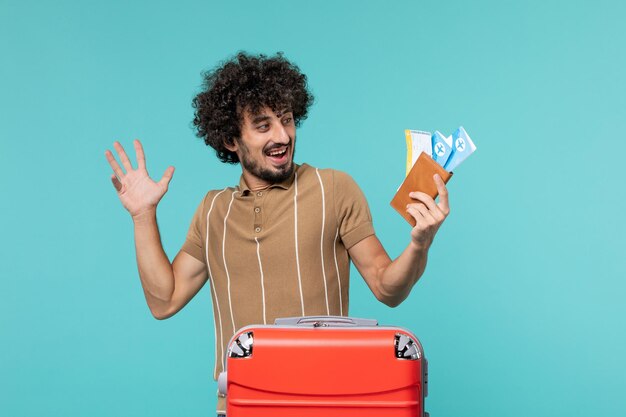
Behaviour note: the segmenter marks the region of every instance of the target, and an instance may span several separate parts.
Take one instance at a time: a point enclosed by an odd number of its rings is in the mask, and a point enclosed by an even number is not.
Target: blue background
[[[240,168],[222,165],[193,133],[191,99],[200,90],[201,73],[239,50],[269,53],[282,51],[306,73],[317,101],[298,133],[297,161],[348,171],[362,187],[370,203],[378,236],[394,258],[409,241],[409,227],[387,204],[403,177],[405,160],[404,128],[439,130],[447,134],[464,124],[479,150],[459,168],[449,186],[452,211],[431,249],[428,270],[407,301],[394,310],[379,304],[353,270],[350,314],[408,327],[420,336],[430,362],[430,395],[426,405],[432,416],[619,416],[626,410],[626,331],[625,196],[620,162],[624,157],[626,33],[623,29],[623,1],[433,1],[239,2],[178,1],[36,2],[0,0],[0,231],[0,416],[201,416],[214,414],[213,328],[208,287],[175,317],[159,323],[149,315],[137,277],[130,219],[114,193],[103,151],[118,139],[129,149],[133,138],[143,139],[150,173],[158,178],[169,164],[177,167],[170,189],[158,209],[165,251],[172,257],[179,250],[195,207],[207,190],[237,183]]]

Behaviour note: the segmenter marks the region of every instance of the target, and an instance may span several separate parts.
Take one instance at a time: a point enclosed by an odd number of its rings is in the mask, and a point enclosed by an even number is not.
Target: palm
[[[145,170],[141,171],[138,170],[129,172],[121,181],[122,187],[118,192],[119,198],[126,209],[132,214],[135,212],[139,212],[146,208],[156,206],[166,191],[166,189],[150,178]]]
[[[166,192],[173,173],[173,167],[169,167],[161,179],[157,182],[152,179],[148,174],[146,167],[143,149],[139,141],[135,141],[134,144],[137,156],[137,168],[133,169],[129,159],[121,145],[117,141],[114,145],[124,168],[124,170],[120,167],[111,152],[107,150],[106,154],[107,160],[113,169],[114,174],[111,178],[116,189],[121,202],[131,215],[135,216],[140,214],[155,207]]]

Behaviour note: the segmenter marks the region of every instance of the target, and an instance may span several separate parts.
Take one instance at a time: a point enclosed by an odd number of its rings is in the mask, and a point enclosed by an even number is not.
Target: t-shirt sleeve
[[[200,261],[205,262],[205,254],[203,233],[205,221],[205,206],[206,196],[197,208],[192,220],[184,243],[181,250],[187,253]]]
[[[371,215],[367,202],[363,193],[354,180],[346,173],[339,171],[333,171],[333,189],[336,214],[340,237],[347,250],[363,239],[367,237],[375,234]]]

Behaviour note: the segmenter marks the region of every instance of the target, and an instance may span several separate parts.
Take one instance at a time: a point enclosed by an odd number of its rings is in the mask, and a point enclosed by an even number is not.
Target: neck
[[[272,185],[270,182],[257,177],[244,169],[242,173],[244,181],[248,186],[251,191],[256,191],[265,189]]]

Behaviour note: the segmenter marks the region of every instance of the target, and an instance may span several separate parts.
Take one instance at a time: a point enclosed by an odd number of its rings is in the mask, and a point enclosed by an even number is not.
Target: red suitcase
[[[226,370],[219,378],[219,389],[227,398],[226,417],[318,417],[322,416],[363,417],[428,417],[424,410],[424,401],[427,394],[427,364],[421,344],[412,333],[399,327],[378,326],[376,320],[329,316],[277,319],[274,325],[261,325],[244,327],[237,332],[229,343]]]

